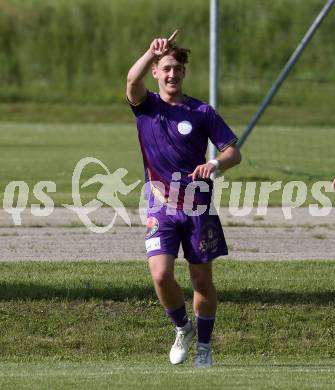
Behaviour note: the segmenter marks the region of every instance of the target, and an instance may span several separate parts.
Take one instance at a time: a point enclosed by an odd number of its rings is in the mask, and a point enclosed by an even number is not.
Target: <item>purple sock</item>
[[[198,338],[198,342],[208,344],[210,341],[214,326],[215,318],[216,317],[207,317],[199,315],[197,315],[196,318],[197,322]]]
[[[180,327],[181,327],[185,326],[188,320],[185,304],[182,305],[182,306],[176,309],[167,309],[165,310],[167,315],[169,316],[175,325],[175,326]]]

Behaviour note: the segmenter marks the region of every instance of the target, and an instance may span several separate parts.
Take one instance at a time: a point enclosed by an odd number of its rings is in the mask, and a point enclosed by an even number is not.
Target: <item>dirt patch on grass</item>
[[[111,230],[103,234],[94,233],[84,226],[75,214],[63,208],[56,208],[49,217],[33,217],[29,211],[22,212],[22,226],[14,226],[10,215],[0,209],[0,242],[1,246],[0,261],[41,260],[49,260],[56,261],[67,260],[71,261],[76,260],[146,260],[144,241],[145,230],[137,210],[130,210],[132,226],[127,226],[119,218]],[[328,217],[312,217],[307,208],[296,209],[292,211],[293,216],[292,220],[285,220],[281,208],[270,208],[266,216],[257,216],[255,212],[245,217],[239,217],[231,215],[228,209],[220,209],[220,216],[224,229],[229,249],[228,259],[243,260],[311,260],[316,259],[335,260],[335,215],[334,210]],[[112,209],[105,208],[99,210],[93,218],[97,225],[101,226],[106,225],[112,220],[114,213]]]

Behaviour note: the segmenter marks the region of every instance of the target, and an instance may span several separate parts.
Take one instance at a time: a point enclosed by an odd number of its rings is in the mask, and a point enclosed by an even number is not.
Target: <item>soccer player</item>
[[[187,357],[189,344],[195,333],[195,328],[186,312],[184,293],[174,277],[174,263],[181,243],[187,261],[194,292],[193,307],[196,319],[197,341],[194,363],[196,367],[212,367],[211,337],[215,320],[217,300],[215,287],[212,278],[212,259],[228,253],[222,227],[218,216],[210,210],[213,184],[209,176],[218,168],[224,171],[240,163],[241,157],[236,145],[237,137],[212,107],[192,97],[183,94],[182,86],[186,71],[185,65],[188,61],[189,50],[177,46],[175,42],[176,31],[169,39],[157,38],[152,41],[149,48],[136,62],[129,71],[127,79],[127,99],[136,118],[140,145],[143,157],[148,201],[148,216],[146,245],[149,267],[156,293],[162,305],[176,327],[176,339],[170,351],[170,363],[177,364],[184,362]],[[154,94],[145,87],[144,78],[150,69],[153,77],[157,80],[159,92]],[[220,152],[214,160],[206,161],[206,153],[209,138]]]

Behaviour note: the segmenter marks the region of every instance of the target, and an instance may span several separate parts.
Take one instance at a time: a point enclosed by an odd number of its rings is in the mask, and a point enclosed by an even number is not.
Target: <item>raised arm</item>
[[[128,73],[127,80],[127,96],[131,103],[136,104],[140,103],[145,97],[147,92],[145,87],[144,78],[150,69],[156,57],[160,56],[167,50],[169,46],[174,40],[178,32],[177,29],[168,39],[164,38],[158,38],[154,39],[150,45],[149,49],[140,57],[130,69]]]

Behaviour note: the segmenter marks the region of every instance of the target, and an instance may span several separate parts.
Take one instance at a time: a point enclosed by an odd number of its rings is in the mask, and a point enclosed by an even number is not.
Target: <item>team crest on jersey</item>
[[[149,217],[147,220],[147,229],[145,239],[149,238],[155,234],[158,231],[159,227],[159,221],[154,217]]]
[[[180,134],[185,135],[189,134],[192,130],[193,129],[192,124],[188,121],[185,120],[178,123],[177,128]]]

